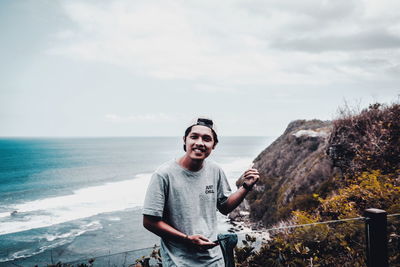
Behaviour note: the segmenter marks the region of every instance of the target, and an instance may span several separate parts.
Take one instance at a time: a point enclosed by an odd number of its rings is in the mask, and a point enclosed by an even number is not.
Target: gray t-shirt
[[[231,192],[226,176],[220,167],[211,161],[204,161],[202,169],[196,172],[189,171],[181,167],[175,160],[171,160],[158,168],[153,175],[146,193],[143,210],[143,214],[160,217],[167,223],[176,229],[188,235],[200,234],[213,241],[217,239],[217,209],[227,199]],[[186,247],[181,243],[165,239],[161,239],[161,254],[164,267],[175,266],[181,267],[188,266],[194,266],[223,267],[224,263],[221,250],[219,246],[213,248],[202,252]]]

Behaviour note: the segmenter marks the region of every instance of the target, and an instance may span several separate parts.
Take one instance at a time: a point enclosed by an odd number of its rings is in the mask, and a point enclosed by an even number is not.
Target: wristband
[[[253,185],[249,185],[245,183],[242,184],[242,185],[247,191],[251,191],[254,185],[253,183]]]

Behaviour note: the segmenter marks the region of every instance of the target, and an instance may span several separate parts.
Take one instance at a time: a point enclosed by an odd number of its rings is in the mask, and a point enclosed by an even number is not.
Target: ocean
[[[147,248],[159,243],[159,238],[143,228],[141,210],[147,186],[152,173],[160,164],[183,155],[182,137],[119,137],[116,138],[0,138],[0,266],[41,266],[60,261],[66,262],[117,254],[121,252]],[[270,137],[220,137],[220,142],[209,158],[217,162],[225,171],[233,190],[236,180],[258,154],[274,140]],[[220,215],[219,226],[221,233],[229,228],[226,217]]]

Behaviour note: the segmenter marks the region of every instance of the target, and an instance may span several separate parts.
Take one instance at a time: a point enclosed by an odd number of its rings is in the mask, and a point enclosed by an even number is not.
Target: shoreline
[[[271,236],[261,221],[257,222],[251,221],[250,217],[250,213],[246,207],[249,206],[245,200],[237,209],[232,212],[228,216],[229,221],[228,222],[231,226],[227,231],[231,233],[237,233],[239,241],[246,240],[246,236],[249,235],[256,238],[256,248],[260,248],[261,244],[266,241],[271,240]],[[238,248],[241,244],[238,241]]]

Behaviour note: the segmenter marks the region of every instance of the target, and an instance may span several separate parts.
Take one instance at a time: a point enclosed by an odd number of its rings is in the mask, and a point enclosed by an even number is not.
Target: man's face
[[[215,146],[215,142],[213,136],[212,130],[205,126],[197,125],[193,126],[190,132],[187,136],[184,141],[186,145],[186,154],[192,159],[199,160],[203,160],[208,157]]]

